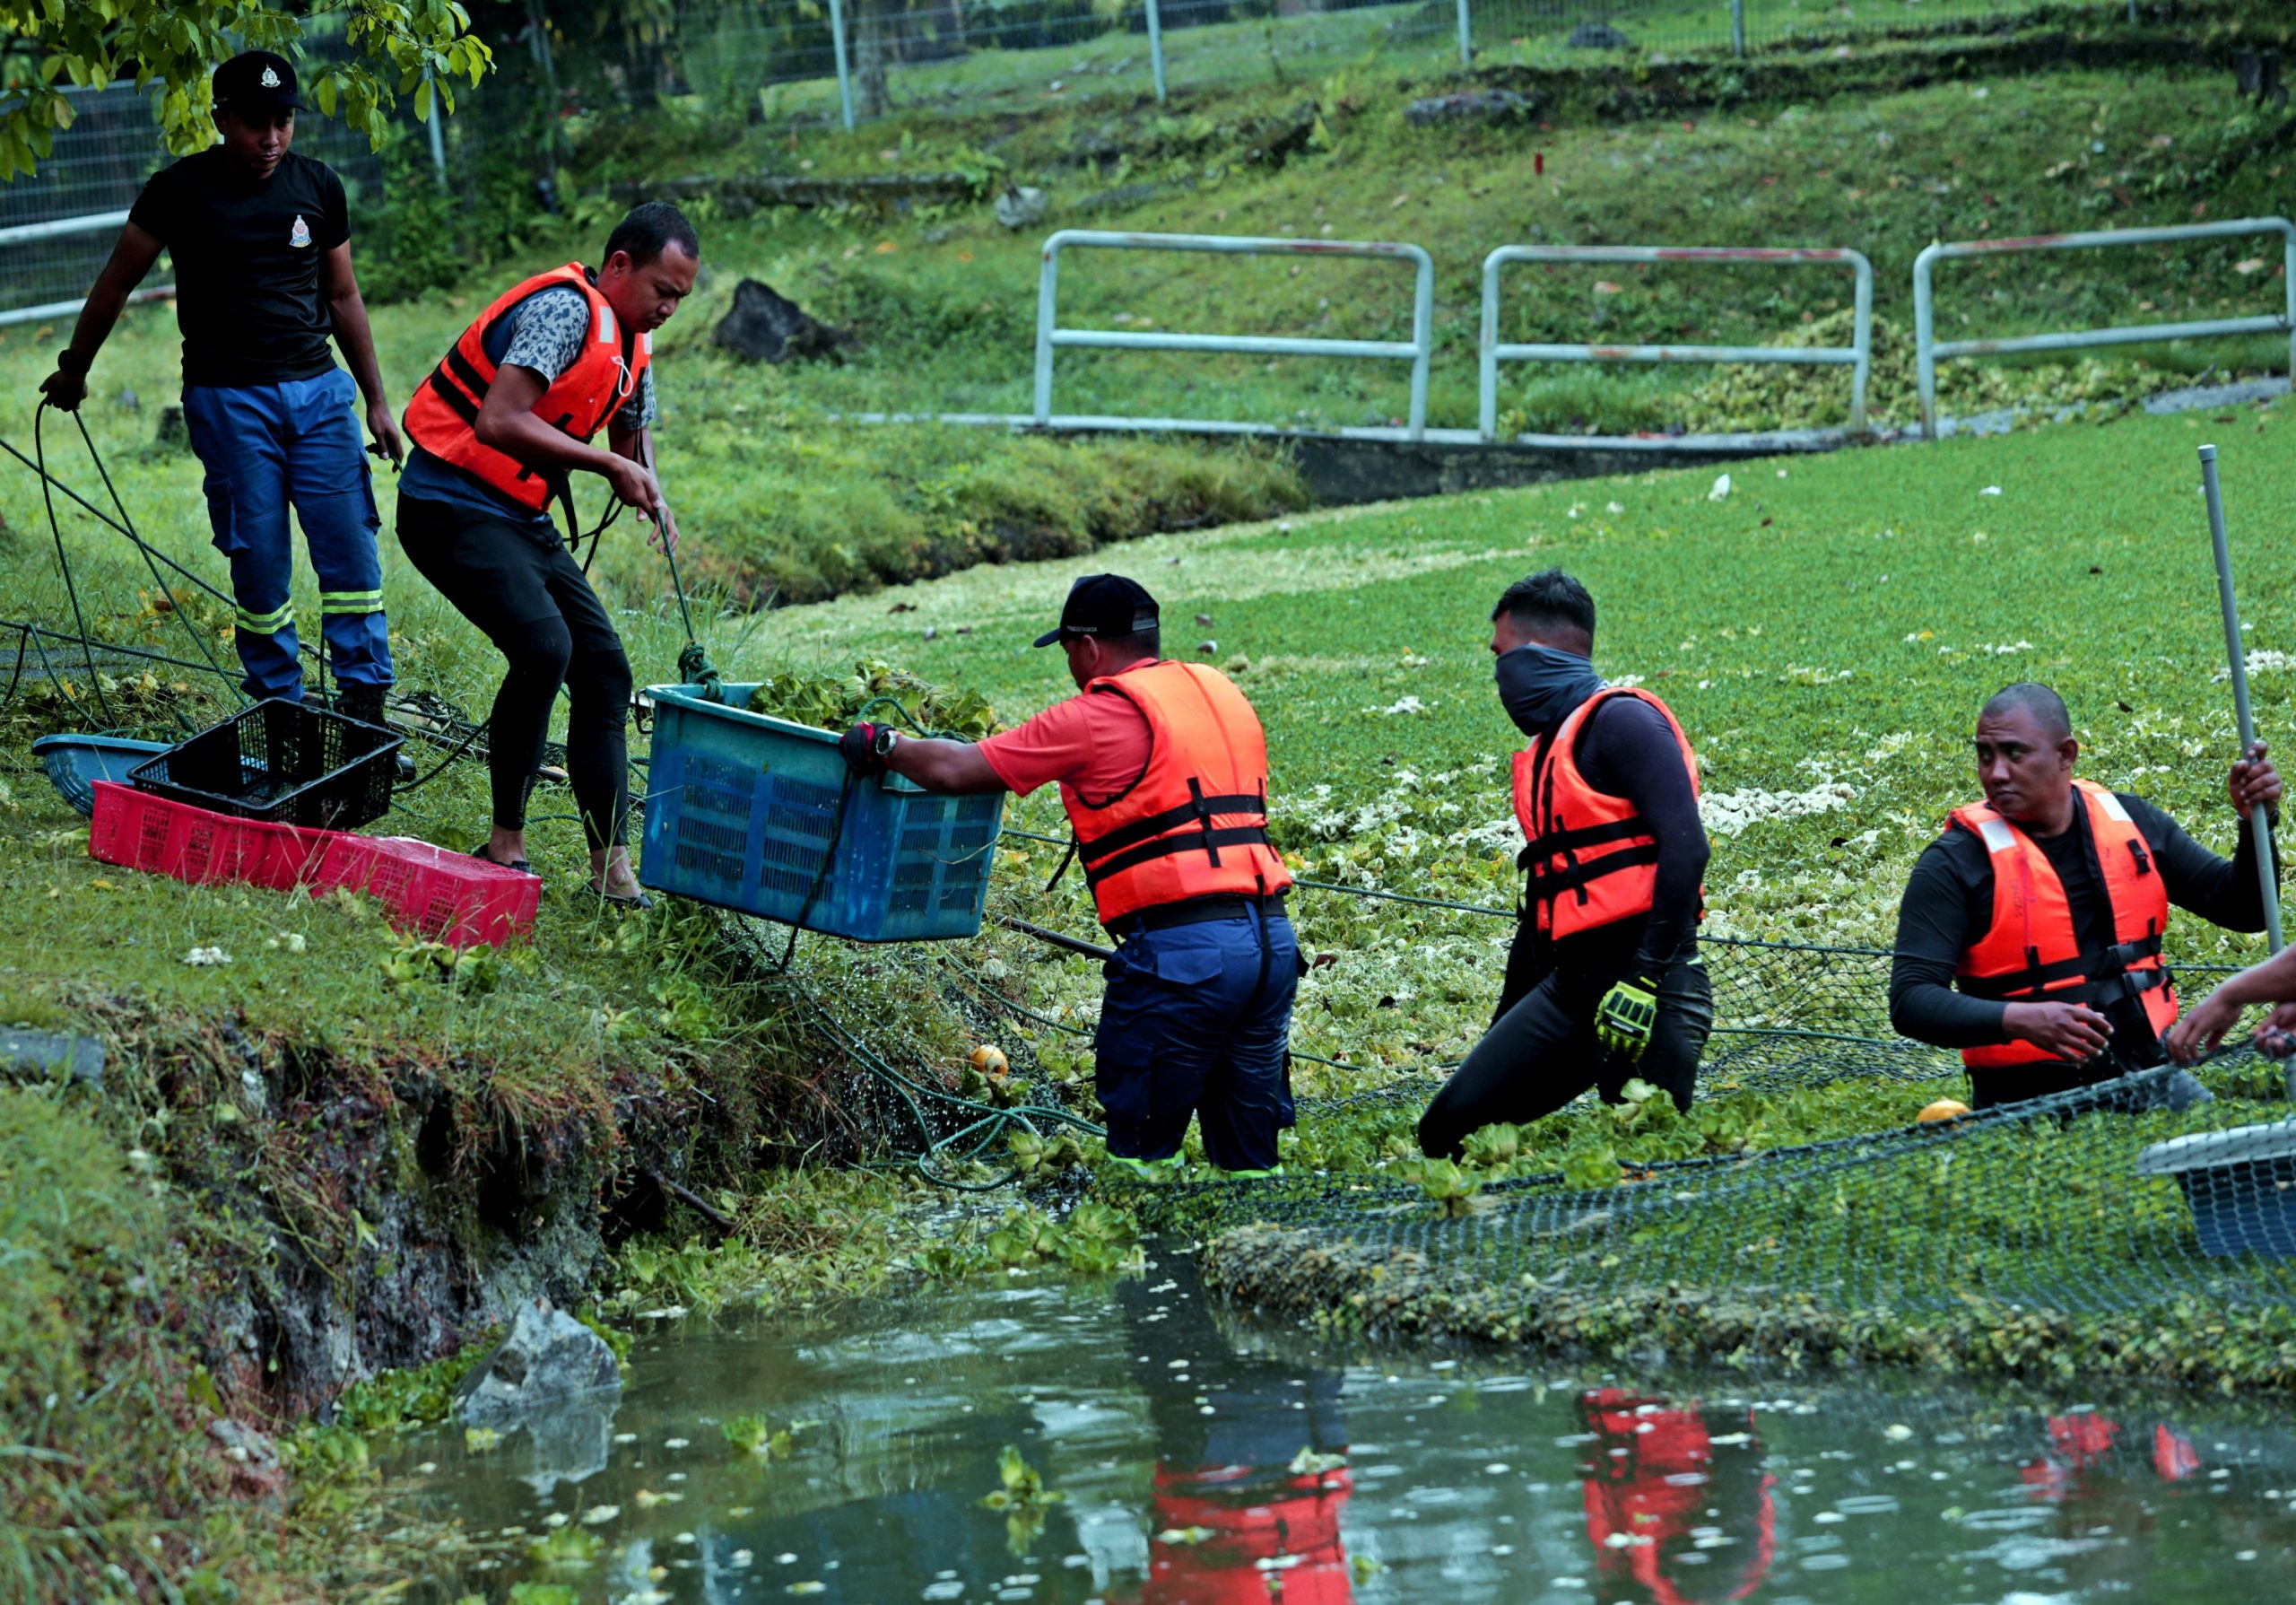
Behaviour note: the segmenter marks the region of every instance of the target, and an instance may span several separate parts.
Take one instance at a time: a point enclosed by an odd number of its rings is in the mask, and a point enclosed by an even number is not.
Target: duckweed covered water
[[[1888,1388],[1522,1368],[1498,1356],[1354,1354],[1206,1308],[1185,1260],[1167,1256],[1144,1277],[1108,1285],[1022,1278],[827,1322],[668,1325],[638,1344],[620,1401],[475,1450],[455,1427],[407,1441],[392,1461],[400,1478],[508,1544],[500,1564],[429,1583],[430,1597],[614,1601],[1017,1601],[1244,1605],[1402,1601],[2235,1601],[2296,1598],[2296,1414],[2167,1396],[2151,1401],[2000,1395],[1941,1380]],[[987,1508],[1009,1444],[1054,1496],[1041,1505]]]

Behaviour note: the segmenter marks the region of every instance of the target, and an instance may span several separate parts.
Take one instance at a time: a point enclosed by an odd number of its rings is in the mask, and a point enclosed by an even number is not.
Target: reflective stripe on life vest
[[[486,336],[494,325],[527,297],[540,291],[562,286],[578,290],[589,304],[589,330],[578,360],[551,383],[533,408],[535,414],[577,440],[587,441],[609,423],[637,391],[640,379],[650,363],[651,335],[640,333],[626,348],[612,308],[578,262],[524,280],[497,299],[460,336],[411,399],[404,416],[405,432],[418,446],[493,489],[540,512],[565,480],[561,471],[530,466],[479,441],[474,430],[480,409],[500,368],[485,350]]]
[[[1945,829],[1964,828],[1978,835],[1988,852],[1994,885],[1992,920],[1985,934],[1964,952],[1957,967],[1959,990],[1992,1000],[2080,1002],[2101,1008],[2127,997],[2137,996],[2156,1034],[2173,1024],[2179,1009],[2161,951],[2169,917],[2169,900],[2151,846],[2112,790],[2090,781],[2075,779],[2075,824],[2087,830],[2103,877],[2115,944],[2102,952],[2082,953],[2065,887],[2044,850],[2025,831],[1980,801],[1953,811]],[[1976,1069],[2058,1061],[2054,1055],[2030,1042],[2019,1041],[1961,1050],[1966,1066]]]
[[[1513,759],[1512,791],[1515,812],[1527,842],[1518,861],[1528,873],[1527,897],[1538,933],[1556,939],[1648,913],[1654,905],[1657,840],[1627,799],[1596,789],[1587,781],[1576,759],[1578,741],[1594,712],[1608,699],[1631,696],[1657,709],[1667,720],[1695,796],[1700,785],[1697,761],[1682,727],[1662,700],[1639,688],[1619,686],[1600,690],[1567,716],[1549,738],[1536,739]]]
[[[1119,695],[1140,709],[1150,725],[1151,755],[1138,780],[1118,795],[1095,805],[1064,781],[1059,789],[1100,921],[1106,927],[1142,909],[1210,896],[1265,896],[1286,889],[1292,878],[1266,835],[1266,757],[1263,728],[1246,697],[1224,676],[1205,666],[1162,660],[1090,682],[1084,693]]]

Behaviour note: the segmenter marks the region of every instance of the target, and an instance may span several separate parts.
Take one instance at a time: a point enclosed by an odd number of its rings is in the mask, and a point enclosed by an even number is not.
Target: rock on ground
[[[736,287],[732,307],[713,330],[713,343],[746,358],[777,364],[794,360],[826,358],[839,360],[843,347],[853,343],[852,333],[822,324],[761,282],[744,277]]]
[[[1633,48],[1631,39],[1621,31],[1605,22],[1581,22],[1568,38],[1568,48],[1579,48],[1628,49]]]
[[[66,1079],[91,1086],[100,1086],[107,1058],[102,1043],[89,1036],[12,1028],[0,1031],[0,1077],[21,1081],[54,1081]]]
[[[1536,104],[1531,99],[1507,90],[1456,92],[1428,97],[1411,102],[1405,113],[1407,122],[1417,126],[1457,122],[1508,123],[1528,120],[1535,113]]]
[[[521,1304],[507,1339],[464,1381],[457,1410],[465,1424],[494,1427],[518,1423],[533,1413],[575,1399],[620,1390],[619,1368],[611,1348],[596,1334],[541,1297]]]
[[[1048,215],[1048,197],[1044,190],[1035,187],[1025,186],[1007,188],[997,196],[994,205],[995,217],[1002,226],[1015,231],[1044,222]]]

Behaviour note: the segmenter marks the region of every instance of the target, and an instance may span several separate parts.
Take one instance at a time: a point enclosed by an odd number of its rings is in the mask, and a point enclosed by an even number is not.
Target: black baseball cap
[[[1088,637],[1105,639],[1128,637],[1160,628],[1160,609],[1156,601],[1139,583],[1118,574],[1082,576],[1074,582],[1064,606],[1058,627],[1036,639],[1034,646],[1040,649],[1064,640]]]
[[[236,111],[262,115],[306,109],[298,99],[298,81],[294,67],[285,58],[267,51],[247,51],[230,59],[215,69],[212,82],[213,102],[219,107],[228,106]]]

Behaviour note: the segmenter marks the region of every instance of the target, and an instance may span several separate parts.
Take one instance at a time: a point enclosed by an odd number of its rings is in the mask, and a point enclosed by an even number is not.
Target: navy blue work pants
[[[1155,1162],[1178,1154],[1192,1113],[1198,1119],[1205,1156],[1215,1167],[1231,1171],[1270,1171],[1278,1164],[1277,1131],[1294,1123],[1286,1063],[1289,1025],[1300,967],[1296,938],[1286,916],[1247,914],[1126,934],[1103,969],[1107,982],[1096,1040],[1096,1089],[1107,1117],[1107,1150],[1116,1157]]]
[[[205,468],[204,487],[215,547],[229,560],[236,611],[234,638],[250,696],[300,699],[303,684],[291,593],[293,563],[288,510],[298,513],[318,584],[323,631],[337,680],[344,685],[387,686],[393,681],[378,547],[378,521],[351,376],[339,369],[310,379],[245,387],[186,386],[182,395],[191,445]]]

